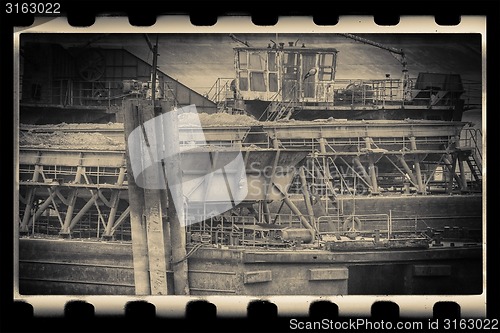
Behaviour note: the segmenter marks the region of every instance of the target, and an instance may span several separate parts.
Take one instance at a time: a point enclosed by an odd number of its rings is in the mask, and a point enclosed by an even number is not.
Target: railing
[[[259,119],[260,120],[265,115],[267,121],[273,120],[277,120],[281,119],[284,113],[287,112],[294,111],[291,109],[295,106],[296,102],[293,98],[288,101],[284,100],[278,101],[281,96],[283,85],[273,97],[271,101],[262,114]],[[295,88],[296,90],[297,82],[289,89],[288,96],[292,93]],[[273,107],[275,110],[273,113]]]
[[[227,92],[232,92],[231,87],[231,82],[235,79],[231,78],[218,78],[209,90],[205,95],[210,100],[218,105],[226,100],[227,94]]]
[[[465,91],[462,97],[464,101],[464,109],[480,109],[482,105],[482,83],[480,82],[464,80],[463,85]]]
[[[151,98],[150,93],[147,86],[142,86],[146,83],[137,82],[137,86],[130,87],[130,89],[124,89],[124,80],[94,81],[76,81],[68,79],[57,79],[54,80],[46,103],[54,105],[69,106],[96,107],[103,107],[120,106],[124,98],[131,97],[140,97]],[[163,84],[157,86],[156,98],[160,100],[172,100],[177,104],[177,99],[175,91],[170,86],[171,82],[164,81]],[[29,98],[22,101],[29,103]]]
[[[482,130],[466,126],[462,130],[460,138],[460,146],[465,147],[472,147],[476,158],[479,163],[483,162],[482,161],[482,153],[481,149],[482,145]]]

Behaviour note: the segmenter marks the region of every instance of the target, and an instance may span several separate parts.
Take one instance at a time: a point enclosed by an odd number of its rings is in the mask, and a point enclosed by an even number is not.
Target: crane
[[[404,96],[408,96],[407,95],[409,84],[409,74],[408,72],[406,56],[403,49],[393,48],[374,41],[351,34],[347,33],[340,33],[338,34],[356,41],[377,47],[384,50],[389,51],[392,56],[401,63],[402,67],[404,92]]]
[[[406,56],[403,50],[404,49],[399,49],[387,46],[355,35],[347,33],[339,33],[339,35],[364,43],[370,45],[389,51],[393,57],[394,57],[402,64],[403,68],[403,72],[408,70],[407,69],[407,65]]]
[[[235,35],[231,33],[230,32],[229,37],[232,39],[236,42],[240,43],[246,46],[247,47],[251,47],[251,45],[247,42],[240,39],[235,36]]]

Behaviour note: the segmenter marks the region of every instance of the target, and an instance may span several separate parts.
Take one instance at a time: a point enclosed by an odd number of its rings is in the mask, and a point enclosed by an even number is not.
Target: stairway
[[[271,109],[276,109],[273,111],[267,111],[267,121],[275,121],[283,119],[290,119],[291,116],[295,108],[292,101],[288,101],[290,102],[280,102],[274,106],[270,106]]]
[[[482,180],[482,170],[481,163],[474,154],[469,154],[466,161],[468,165],[475,180],[479,182]]]

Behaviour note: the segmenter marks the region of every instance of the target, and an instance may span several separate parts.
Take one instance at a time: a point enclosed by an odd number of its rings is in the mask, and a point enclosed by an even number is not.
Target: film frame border
[[[51,297],[49,298],[55,297],[51,302],[55,307],[50,306],[52,309],[47,312],[44,310],[35,311],[35,315],[39,315],[43,316],[47,314],[51,316],[58,316],[62,314],[61,310],[65,307],[63,306],[61,309],[60,305],[69,301],[74,300],[74,297],[68,296],[40,296],[41,298]],[[343,306],[348,309],[350,308],[348,302],[341,306],[342,302],[337,301],[339,300],[334,300],[337,305],[338,303],[340,310],[340,314],[353,315],[369,315],[371,302],[366,310],[366,306],[363,306],[364,310],[359,311],[358,304],[354,305],[350,305],[354,307],[349,311],[342,311]],[[154,304],[158,304],[157,311],[157,315],[162,315],[169,316],[169,314],[175,314],[174,317],[181,313],[184,309],[188,301],[181,300],[180,302],[181,306],[183,304],[181,312],[172,311],[168,311],[164,314],[163,311],[158,311],[158,309],[162,309],[162,302],[159,300],[154,300],[154,296],[150,297],[146,297],[142,298],[132,297],[132,299],[137,300],[147,300]],[[264,298],[272,302],[277,305],[280,309],[280,313],[283,313],[285,315],[290,314],[294,314],[295,309],[290,309],[289,306],[290,305],[287,300],[282,300],[282,297],[266,297]],[[184,17],[178,16],[174,17],[176,21],[175,25],[177,29],[184,30],[181,32],[185,32],[185,28],[191,26],[190,22],[189,17]],[[231,305],[223,304],[226,303],[222,300],[218,300],[218,296],[208,296],[202,298],[217,305],[218,309],[231,308],[233,307]],[[397,299],[398,304],[403,306],[402,310],[405,309],[401,313],[405,315],[409,315],[406,312],[406,306],[409,306],[404,299],[399,299],[399,296],[396,297],[392,296],[388,297],[378,296],[374,299],[385,300],[393,300]],[[369,20],[369,16],[363,16],[359,23],[371,25],[370,27],[379,30],[386,31],[393,30],[394,27],[381,27],[377,25],[372,25],[373,24],[371,20]],[[95,304],[99,304],[99,300],[100,296],[85,296],[78,299],[88,301],[96,307],[96,314],[100,311],[101,307]],[[97,17],[95,25],[85,29],[89,33],[99,29],[105,26],[100,26],[102,19],[109,20],[110,18],[101,18]],[[23,299],[30,301],[33,305],[37,304],[43,307],[42,303],[46,304],[46,300],[40,300],[36,299],[38,296],[34,298],[25,298]],[[155,32],[155,28],[161,24],[162,20],[168,17],[160,17],[156,24],[152,27],[148,27],[148,31]],[[435,26],[439,31],[448,30],[456,30],[457,27],[449,27]],[[341,17],[338,24],[335,25],[335,29],[341,29],[343,25],[345,17]],[[402,25],[406,24],[409,17],[405,17],[403,16],[398,25],[400,29]],[[123,18],[112,18],[114,20],[121,20],[124,25],[122,31],[128,29],[127,24],[129,23],[121,19]],[[349,27],[349,32],[368,32],[363,30],[368,26],[362,26],[360,31]],[[221,24],[225,22],[225,18],[221,18],[223,19],[218,21],[214,28],[220,28]],[[464,314],[471,310],[471,314],[477,309],[469,309],[467,306],[463,307],[459,300],[463,312],[464,309],[468,310]],[[428,311],[422,312],[417,312],[418,316],[422,315],[425,317],[429,315]],[[280,22],[272,28],[275,29],[281,27],[283,24],[280,17]],[[427,23],[428,24],[435,23],[433,17],[429,17]],[[313,301],[307,299],[309,297],[305,297],[304,304],[309,304]],[[124,304],[122,300],[115,299],[116,303],[114,304]],[[482,306],[481,301],[485,301],[482,297],[481,300],[476,300],[480,303],[477,303],[478,306]],[[249,297],[249,300],[258,300],[263,298]],[[437,296],[441,301],[445,298],[449,298],[446,296]],[[243,33],[243,29],[246,33],[248,31],[242,24],[241,28]],[[220,316],[224,316],[224,312],[217,311]],[[131,30],[136,30],[136,27],[129,26]],[[235,315],[234,313],[228,312],[229,316]],[[420,21],[426,18],[419,17],[418,20]],[[290,296],[296,298],[303,298],[300,296]],[[202,28],[210,30],[213,28],[207,27]],[[239,31],[232,28],[231,31],[237,32]],[[245,308],[240,310],[246,312],[246,305]],[[199,29],[199,27],[194,27],[195,31]],[[400,296],[403,298],[407,298],[409,296]],[[463,21],[458,25],[461,26],[464,21]],[[483,230],[484,234],[486,231],[485,227]],[[256,30],[262,29],[259,26]],[[70,31],[74,27],[69,27]],[[316,296],[312,298],[317,300]],[[287,29],[287,33],[291,31]],[[484,34],[483,36],[483,44],[484,42]],[[26,31],[30,31],[27,28]],[[121,297],[120,295],[115,297]],[[60,304],[57,307],[56,304]],[[112,310],[110,313],[114,313]],[[243,313],[237,313],[241,315]],[[332,28],[327,28],[330,30]],[[483,52],[485,51],[483,47]],[[262,28],[263,31],[265,28]],[[299,32],[303,32],[302,30]],[[413,300],[411,303],[413,304]],[[123,19],[127,20],[126,18]]]

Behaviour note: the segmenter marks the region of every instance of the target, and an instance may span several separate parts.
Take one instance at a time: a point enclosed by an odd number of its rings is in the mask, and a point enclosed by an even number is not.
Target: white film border
[[[485,84],[486,18],[479,16],[462,16],[459,24],[455,26],[438,26],[432,16],[402,16],[397,26],[377,26],[371,16],[342,16],[336,26],[316,26],[310,17],[282,17],[274,27],[262,27],[253,25],[249,17],[220,17],[214,26],[198,27],[191,25],[189,16],[158,16],[156,24],[150,27],[135,27],[130,25],[126,17],[98,17],[92,26],[85,28],[77,28],[70,26],[65,18],[36,20],[32,27],[17,28],[14,36],[15,60],[14,90],[19,96],[20,52],[20,39],[23,34],[38,33],[66,34],[75,33],[113,34],[118,33],[186,33],[191,34],[218,33],[272,33],[372,33],[389,34],[422,33],[435,34],[476,33],[481,34],[482,44],[483,91],[482,95],[483,115],[482,128],[485,132],[486,115],[485,110],[486,105]],[[299,296],[295,295],[277,296],[177,296],[173,298],[166,296],[99,296],[95,295],[83,296],[36,296],[20,295],[17,284],[14,291],[16,300],[30,303],[34,308],[34,316],[63,316],[65,304],[70,301],[81,300],[92,303],[97,314],[123,315],[125,306],[130,301],[144,300],[156,305],[156,315],[166,317],[178,317],[184,315],[187,303],[194,300],[205,300],[217,305],[217,315],[222,318],[246,316],[249,301],[265,299],[277,305],[279,316],[307,315],[311,304],[316,301],[331,301],[339,306],[339,316],[369,316],[373,303],[379,301],[392,301],[400,306],[400,315],[406,317],[432,317],[432,310],[435,303],[444,301],[455,302],[460,305],[462,317],[484,317],[486,312],[486,280],[484,276],[483,281],[483,293],[478,295],[454,295],[348,296]],[[486,192],[483,188],[483,239],[486,239]],[[17,225],[14,237],[15,254],[17,259],[19,242]],[[19,122],[19,99],[15,98],[15,120]],[[14,217],[18,215],[19,205],[16,193]],[[19,265],[15,264],[15,281],[17,282]],[[483,266],[486,267],[485,257],[486,249],[483,245]],[[17,128],[15,141],[18,142],[19,132]]]

